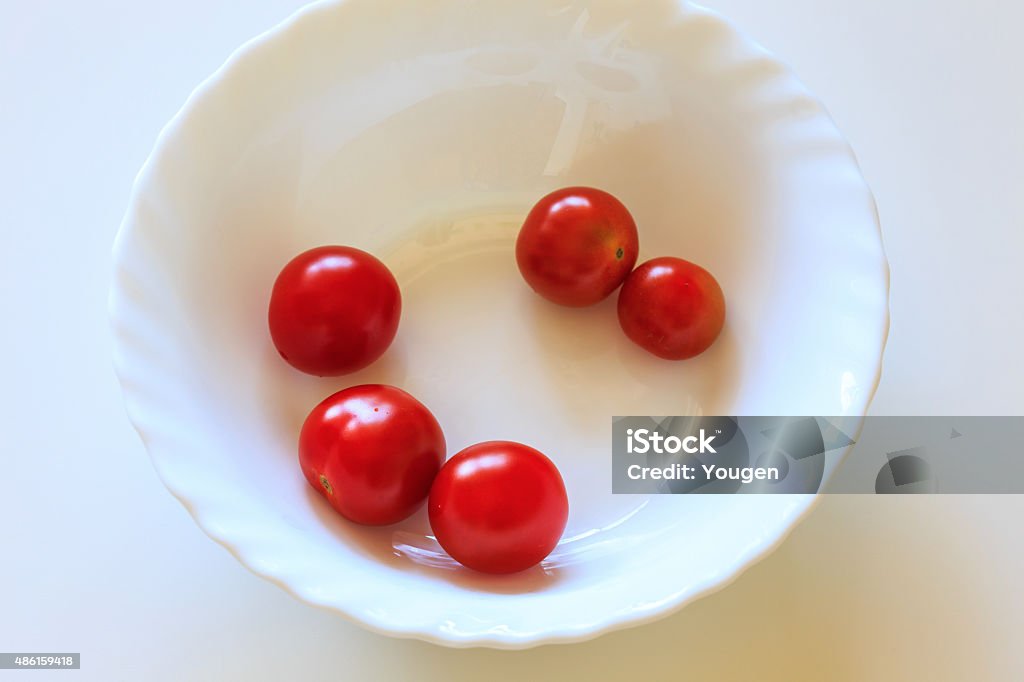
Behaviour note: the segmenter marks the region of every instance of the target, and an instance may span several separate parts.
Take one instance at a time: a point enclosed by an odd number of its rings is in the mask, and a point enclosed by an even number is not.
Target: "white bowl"
[[[116,273],[111,299],[116,365],[129,411],[163,480],[205,531],[249,568],[311,604],[328,608],[375,631],[456,646],[518,647],[578,640],[659,617],[723,585],[777,544],[813,502],[812,496],[615,496],[610,493],[610,428],[612,414],[768,414],[863,415],[877,383],[888,323],[888,274],[874,204],[849,148],[821,106],[784,66],[718,16],[696,7],[658,0],[593,2],[585,10],[564,0],[438,1],[349,0],[314,4],[244,47],[198,89],[162,133],[138,180],[115,247]],[[393,528],[363,529],[338,518],[300,476],[295,442],[303,416],[322,398],[343,386],[378,381],[404,387],[430,406],[446,430],[450,454],[481,439],[518,439],[549,453],[565,475],[572,508],[565,540],[543,566],[518,575],[492,578],[457,568],[436,550],[422,513]],[[511,244],[531,202],[553,188],[572,184],[596,185],[618,195],[632,210],[641,230],[642,258],[674,254],[703,264],[719,277],[730,306],[725,334],[708,353],[684,363],[663,362],[633,346],[618,329],[612,299],[591,309],[570,311],[532,295],[516,271]],[[320,379],[298,374],[276,357],[265,325],[269,290],[280,267],[298,251],[325,243],[347,243],[376,253],[392,268],[404,291],[403,319],[395,345],[374,366],[348,378]]]

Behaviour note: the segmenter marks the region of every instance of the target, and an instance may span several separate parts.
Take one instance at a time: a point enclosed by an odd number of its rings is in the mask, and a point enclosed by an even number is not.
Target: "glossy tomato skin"
[[[272,339],[281,357],[298,370],[318,376],[336,376],[351,373],[366,367],[381,356],[395,337],[401,313],[401,296],[396,280],[384,264],[366,252],[347,246],[322,246],[307,251],[297,256],[282,269],[273,286],[268,313],[268,321]]]
[[[716,279],[706,269],[682,259],[671,257],[661,257],[647,261],[636,268],[625,281],[618,299],[618,316],[621,327],[630,339],[656,356],[671,360],[687,359],[702,353],[717,339],[724,325],[726,311],[724,295]]]
[[[427,497],[432,483],[444,460],[446,445],[441,428],[431,412],[411,395],[395,387],[384,385],[361,385],[342,390],[330,396],[314,408],[303,424],[299,439],[299,462],[305,478],[341,515],[358,524],[385,525],[401,521],[416,511]]]
[[[552,192],[540,200],[529,213],[517,237],[516,258],[521,274],[532,289],[548,300],[565,306],[580,307],[594,304],[604,299],[620,286],[635,264],[639,252],[637,228],[632,217],[623,204],[610,194],[601,190],[585,187],[569,187]]]
[[[430,524],[439,543],[458,562],[474,570],[495,574],[512,573],[527,569],[543,560],[557,544],[566,526],[568,515],[568,502],[563,481],[555,465],[542,453],[523,444],[507,441],[489,441],[468,447],[455,455],[446,463],[435,480],[428,503]]]

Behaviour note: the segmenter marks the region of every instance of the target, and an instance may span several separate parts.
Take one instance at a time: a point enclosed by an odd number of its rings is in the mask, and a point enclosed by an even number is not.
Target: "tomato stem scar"
[[[328,480],[325,475],[321,474],[319,476],[319,481],[322,486],[329,495],[333,495],[333,488]]]

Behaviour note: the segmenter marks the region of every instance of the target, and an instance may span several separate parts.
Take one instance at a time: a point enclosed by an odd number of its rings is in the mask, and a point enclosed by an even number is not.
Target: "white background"
[[[516,679],[554,677],[829,679],[1021,679],[1024,675],[1024,553],[1022,497],[828,498],[774,555],[745,573],[733,586],[653,625],[610,635],[590,643],[520,652],[458,651],[371,635],[328,613],[309,608],[252,575],[201,533],[159,482],[123,412],[111,367],[105,311],[111,244],[135,176],[158,132],[196,85],[245,40],[277,23],[302,3],[298,0],[61,1],[0,0],[0,590],[0,651],[81,651],[81,672],[32,673],[41,677],[107,679]],[[709,2],[790,63],[827,105],[854,146],[879,203],[892,271],[892,331],[874,414],[1024,414],[1024,276],[1024,86],[1024,6],[1012,2],[931,0],[715,0]]]

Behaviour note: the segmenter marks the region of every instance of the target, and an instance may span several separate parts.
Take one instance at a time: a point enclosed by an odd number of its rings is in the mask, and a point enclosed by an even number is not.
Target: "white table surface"
[[[910,679],[1021,679],[1024,675],[1024,554],[1022,497],[827,498],[778,551],[728,588],[658,623],[579,645],[547,647],[525,652],[460,651],[376,636],[296,600],[252,575],[201,533],[159,482],[122,409],[111,367],[105,309],[111,245],[135,176],[158,132],[194,87],[246,39],[272,26],[301,4],[300,0],[223,0],[135,1],[0,0],[0,443],[0,651],[82,651],[83,670],[3,674],[62,679],[477,679],[607,678]],[[879,203],[892,270],[892,333],[874,414],[1024,414],[1024,365],[1017,357],[1024,343],[1024,91],[1022,87],[1024,4],[998,1],[906,0],[709,0],[788,62],[825,101],[858,153]]]

